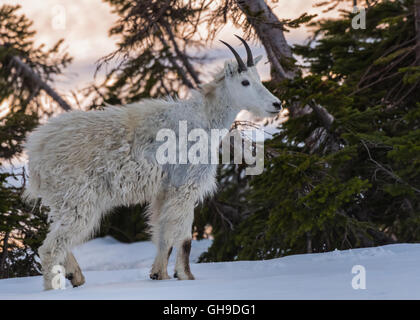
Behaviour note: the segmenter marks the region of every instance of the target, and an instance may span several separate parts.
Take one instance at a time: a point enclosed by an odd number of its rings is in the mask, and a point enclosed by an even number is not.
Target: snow
[[[85,274],[86,282],[83,286],[74,289],[68,282],[65,290],[42,291],[42,277],[15,278],[0,280],[0,300],[11,299],[190,299],[420,299],[420,244],[399,244],[368,248],[314,254],[294,255],[276,259],[260,261],[244,261],[215,263],[192,263],[191,268],[196,278],[196,281],[180,281],[175,279],[155,281],[149,279],[149,272],[155,253],[155,248],[151,242],[140,242],[129,244],[121,243],[110,237],[95,239],[75,249],[74,253]],[[357,265],[362,266],[366,272],[366,289],[353,289],[352,280],[357,274],[352,274],[352,268]],[[193,241],[191,256],[193,262],[211,245],[211,240]],[[173,271],[175,251],[170,259],[168,271],[171,276]]]

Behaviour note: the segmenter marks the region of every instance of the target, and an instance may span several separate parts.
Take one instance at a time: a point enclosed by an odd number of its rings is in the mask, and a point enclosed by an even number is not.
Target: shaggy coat
[[[167,262],[173,246],[177,249],[175,272],[178,279],[193,279],[188,262],[191,245],[191,230],[195,205],[205,197],[213,193],[216,186],[215,177],[216,169],[214,164],[158,164],[156,157],[156,152],[161,143],[156,141],[157,132],[161,129],[171,129],[178,135],[179,121],[187,121],[188,129],[201,128],[208,132],[212,129],[229,129],[240,109],[247,109],[259,115],[266,115],[277,110],[272,107],[280,102],[262,85],[254,66],[242,72],[236,63],[228,62],[212,82],[193,92],[188,100],[146,100],[136,103],[118,107],[109,106],[102,110],[84,112],[74,111],[57,116],[35,130],[28,138],[26,148],[29,159],[29,184],[25,192],[26,196],[31,199],[41,198],[43,204],[49,207],[50,230],[39,252],[41,258],[45,289],[51,289],[53,275],[51,271],[54,265],[64,265],[67,276],[75,287],[85,281],[76,260],[70,250],[90,238],[100,224],[101,218],[114,207],[148,202],[148,214],[152,239],[159,250],[150,274],[151,279],[168,279]],[[244,78],[250,85],[244,86]]]

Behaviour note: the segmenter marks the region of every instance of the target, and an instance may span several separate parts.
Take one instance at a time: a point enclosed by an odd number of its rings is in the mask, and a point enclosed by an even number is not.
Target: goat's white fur
[[[119,107],[108,107],[100,111],[74,111],[57,116],[35,130],[28,138],[26,145],[29,162],[29,184],[24,194],[31,199],[42,198],[42,203],[50,208],[50,230],[39,251],[41,258],[45,289],[51,289],[51,270],[54,265],[64,264],[73,275],[72,284],[79,285],[85,281],[70,250],[88,239],[99,225],[102,216],[116,206],[149,203],[148,213],[153,243],[157,245],[158,251],[150,276],[159,279],[168,279],[167,262],[172,247],[177,248],[176,274],[179,279],[193,279],[188,262],[194,206],[206,196],[212,194],[215,187],[215,165],[158,165],[155,158],[156,150],[159,145],[155,138],[159,129],[168,128],[177,132],[179,121],[186,120],[189,128],[218,129],[229,129],[240,109],[246,109],[261,116],[267,116],[266,112],[276,111],[271,104],[279,101],[262,85],[255,67],[251,67],[245,72],[238,73],[236,62],[227,62],[223,70],[210,82],[197,91],[193,91],[189,100],[147,100]],[[251,83],[248,87],[240,83],[245,79]]]

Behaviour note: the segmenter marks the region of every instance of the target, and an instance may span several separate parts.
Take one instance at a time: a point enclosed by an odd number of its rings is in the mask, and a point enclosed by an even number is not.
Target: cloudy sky
[[[74,0],[70,1],[58,0],[0,0],[0,4],[19,4],[23,7],[19,10],[34,22],[33,28],[37,31],[35,39],[38,44],[44,43],[48,46],[52,46],[58,39],[65,38],[64,47],[74,59],[73,63],[67,68],[65,76],[59,79],[55,85],[63,96],[67,97],[71,103],[68,91],[82,88],[92,81],[95,68],[95,61],[114,50],[116,39],[108,37],[108,31],[113,24],[117,17],[112,13],[109,5],[101,0]],[[282,18],[297,18],[302,12],[317,13],[324,17],[319,8],[314,8],[313,4],[321,0],[279,0],[273,5],[275,14]],[[208,57],[217,57],[209,66],[209,72],[217,65],[222,65],[224,59],[231,58],[231,53],[220,42],[215,41],[212,47],[208,48]],[[231,25],[227,25],[217,37],[229,42],[241,50],[237,50],[242,53],[238,40],[233,37],[234,33],[242,34],[240,30],[235,30]],[[302,27],[285,34],[290,44],[304,42],[308,36],[307,28]],[[269,78],[268,65],[260,63],[259,67],[263,78]],[[256,43],[252,45],[255,55],[265,54],[262,46]]]

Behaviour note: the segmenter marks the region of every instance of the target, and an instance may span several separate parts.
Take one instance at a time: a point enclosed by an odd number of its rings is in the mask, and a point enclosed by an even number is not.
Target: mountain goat
[[[236,62],[228,61],[211,82],[192,92],[188,100],[167,100],[150,99],[119,107],[108,107],[103,110],[89,111],[74,111],[57,116],[38,128],[28,137],[26,148],[29,159],[29,184],[24,194],[30,199],[42,198],[42,203],[50,208],[49,218],[50,228],[47,236],[39,250],[45,289],[52,289],[53,266],[63,265],[67,276],[75,287],[86,281],[70,249],[87,240],[99,225],[102,217],[116,206],[148,203],[148,217],[152,238],[158,251],[149,276],[153,279],[168,279],[167,264],[173,246],[177,251],[175,274],[179,280],[194,279],[189,266],[189,257],[191,246],[193,215],[195,204],[214,192],[216,169],[215,164],[159,164],[155,155],[160,144],[156,138],[158,131],[164,128],[178,132],[180,122],[186,121],[189,128],[201,128],[208,132],[212,129],[229,129],[238,113],[244,109],[261,117],[272,116],[281,110],[280,100],[272,95],[262,84],[255,66],[259,59],[254,60],[250,48],[242,38],[238,37],[244,43],[247,53],[247,65],[230,45],[222,41],[234,54]]]

